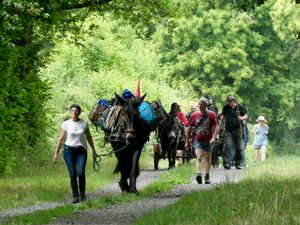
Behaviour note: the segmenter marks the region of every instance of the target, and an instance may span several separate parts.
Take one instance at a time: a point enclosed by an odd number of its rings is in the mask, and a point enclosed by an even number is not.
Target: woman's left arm
[[[92,150],[93,158],[95,159],[97,156],[96,150],[95,149],[93,140],[90,132],[89,127],[87,127],[86,132],[85,132],[87,140]]]
[[[269,128],[270,127],[266,126],[265,132],[266,136],[269,132]]]

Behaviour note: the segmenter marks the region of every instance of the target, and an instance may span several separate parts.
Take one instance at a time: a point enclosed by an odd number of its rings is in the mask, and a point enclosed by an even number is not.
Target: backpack
[[[201,118],[199,118],[196,122],[196,124],[193,131],[195,135],[196,132],[197,134],[203,136],[201,135],[205,135],[205,136],[209,134],[209,126],[203,126],[208,115],[209,110],[206,110]]]
[[[151,107],[153,108],[158,120],[164,118],[165,114],[165,111],[162,106],[160,100],[156,100],[158,101],[152,101],[151,103]]]
[[[150,125],[156,122],[157,118],[157,116],[154,110],[151,105],[147,102],[143,101],[138,107],[138,110],[142,119],[149,125]]]
[[[90,118],[91,122],[96,123],[99,119],[99,118],[105,110],[106,110],[108,101],[105,99],[101,99],[93,106],[93,110],[90,112],[89,116],[89,120]]]
[[[217,116],[218,114],[218,109],[215,104],[211,103],[213,104],[209,104],[207,107],[207,108],[209,111],[213,111]]]
[[[106,109],[104,113],[103,114],[103,130],[113,131],[116,125],[117,120],[121,109],[122,109],[122,106],[116,105],[115,105],[110,108]]]
[[[90,112],[89,117],[90,121],[95,125],[99,125],[104,130],[106,118],[110,108],[112,108],[115,104],[115,99],[113,99],[109,101],[105,99],[100,99],[94,106],[92,111]]]

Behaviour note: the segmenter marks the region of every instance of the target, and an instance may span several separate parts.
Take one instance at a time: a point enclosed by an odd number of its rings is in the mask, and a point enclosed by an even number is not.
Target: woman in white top
[[[269,128],[267,124],[266,125],[266,120],[264,116],[259,116],[257,120],[255,121],[259,122],[255,125],[254,124],[253,130],[255,134],[254,144],[255,152],[255,157],[257,161],[261,160],[262,161],[266,160],[267,148],[268,141],[267,136],[269,132]]]
[[[81,111],[81,106],[74,104],[70,106],[70,112],[71,118],[62,123],[60,135],[58,139],[55,152],[53,157],[53,161],[55,164],[58,160],[58,154],[60,150],[63,143],[64,143],[64,158],[69,172],[71,185],[73,196],[73,204],[77,203],[82,202],[86,200],[85,189],[86,184],[85,173],[85,169],[87,158],[87,140],[93,152],[93,158],[97,157],[92,137],[89,130],[88,123],[85,121],[79,118]]]

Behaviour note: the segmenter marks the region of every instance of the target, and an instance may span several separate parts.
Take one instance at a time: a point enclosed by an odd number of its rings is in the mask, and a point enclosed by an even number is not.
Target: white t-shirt
[[[69,119],[62,123],[61,128],[67,133],[67,137],[65,143],[66,145],[74,147],[83,146],[86,150],[87,148],[87,143],[85,133],[88,127],[88,123],[85,121],[81,119],[80,120],[76,122],[72,121],[72,119]]]

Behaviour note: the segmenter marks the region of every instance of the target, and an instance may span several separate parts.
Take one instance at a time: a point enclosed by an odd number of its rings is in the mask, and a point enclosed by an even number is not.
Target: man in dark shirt
[[[223,106],[222,115],[221,119],[223,125],[225,122],[225,147],[223,164],[225,169],[231,169],[231,163],[234,162],[237,169],[241,169],[242,160],[243,156],[242,142],[243,128],[242,121],[247,120],[248,116],[245,107],[237,103],[233,95],[228,95],[226,101],[227,99],[227,105]]]

